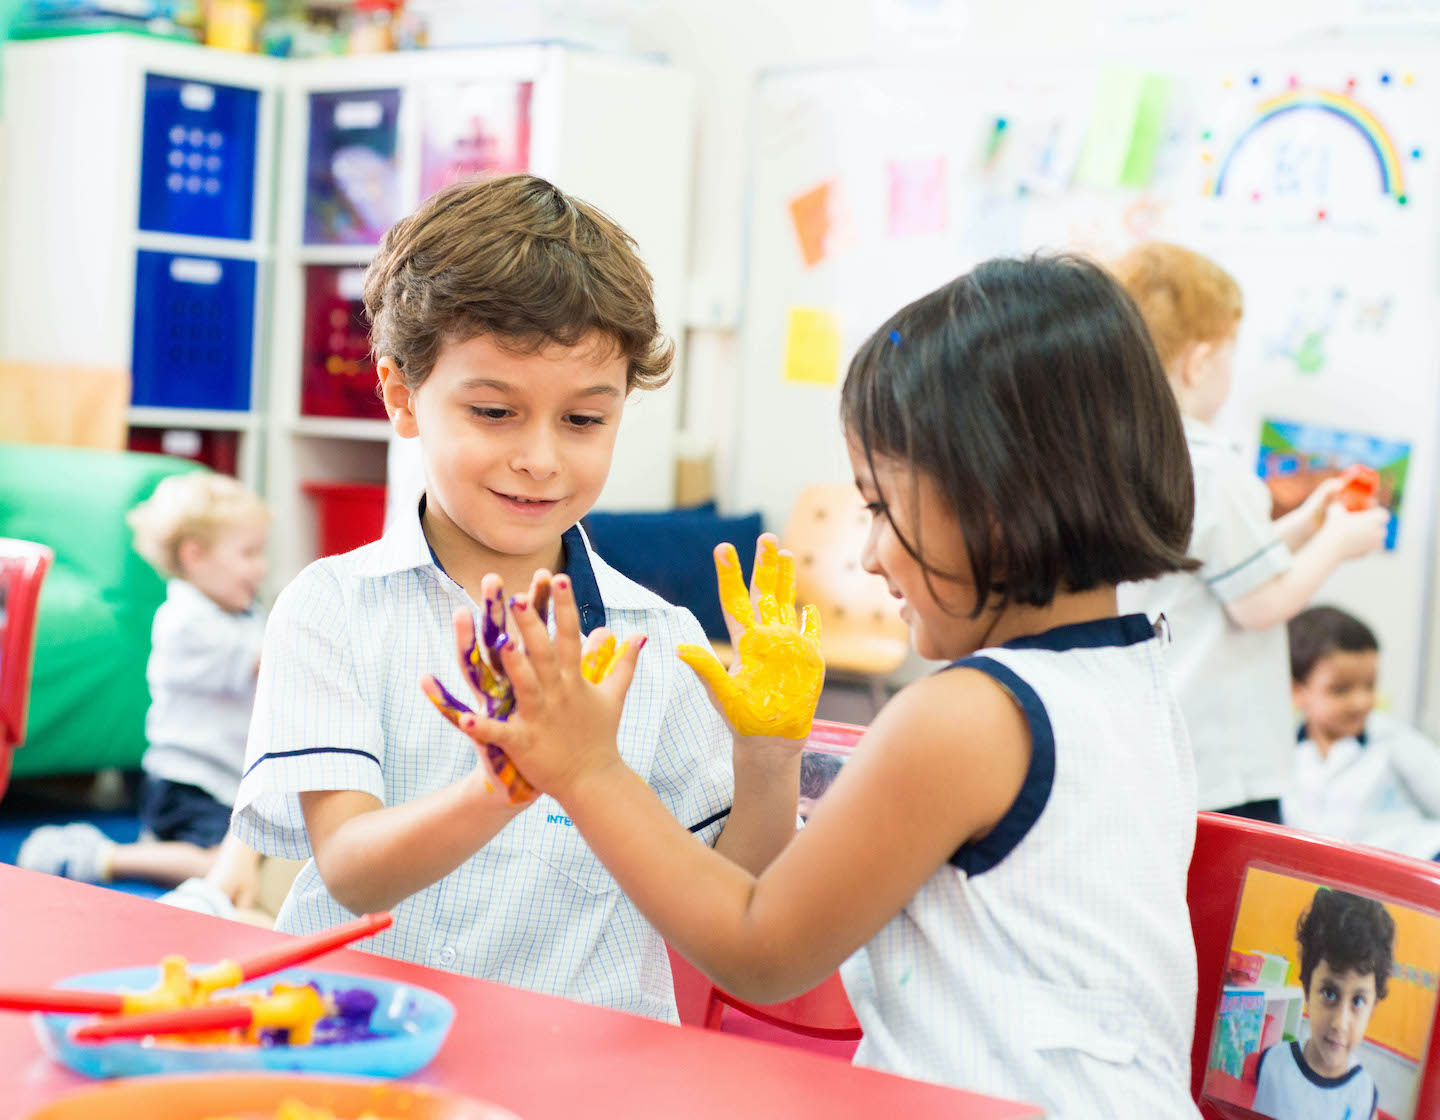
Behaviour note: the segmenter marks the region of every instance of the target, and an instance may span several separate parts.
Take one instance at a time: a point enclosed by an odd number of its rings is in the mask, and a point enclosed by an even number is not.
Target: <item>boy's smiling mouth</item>
[[[545,512],[557,505],[560,499],[535,498],[505,493],[491,489],[491,493],[501,500],[506,506],[519,511],[531,514],[537,514]]]

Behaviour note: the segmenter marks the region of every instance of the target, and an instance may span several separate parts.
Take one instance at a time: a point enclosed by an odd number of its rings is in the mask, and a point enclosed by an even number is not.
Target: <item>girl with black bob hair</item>
[[[1196,816],[1193,764],[1154,625],[1142,615],[1117,616],[1115,584],[1185,568],[1192,513],[1191,469],[1176,403],[1133,303],[1103,270],[1076,258],[991,261],[902,309],[859,349],[844,385],[841,410],[856,482],[874,517],[859,561],[896,596],[918,652],[949,664],[903,690],[883,709],[791,843],[757,876],[696,842],[620,759],[614,738],[634,653],[599,687],[585,683],[573,665],[582,649],[569,586],[555,583],[556,638],[530,610],[515,615],[526,650],[503,653],[518,700],[509,722],[477,721],[471,735],[502,746],[532,785],[553,795],[628,895],[668,942],[733,995],[762,1004],[802,994],[839,968],[864,1033],[855,1062],[1032,1103],[1063,1117],[1198,1116],[1188,1090],[1197,977],[1185,889]],[[800,741],[770,740],[778,781],[797,782]],[[778,622],[766,646],[784,648]]]

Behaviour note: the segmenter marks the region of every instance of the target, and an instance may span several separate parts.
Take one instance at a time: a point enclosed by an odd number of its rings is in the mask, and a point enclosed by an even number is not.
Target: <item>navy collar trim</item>
[[[1307,724],[1302,723],[1299,728],[1297,734],[1297,745],[1306,742],[1310,737]],[[1353,737],[1359,747],[1364,748],[1368,746],[1368,729],[1363,729],[1360,733]]]
[[[1136,613],[1122,616],[1110,617],[1060,626],[1037,634],[1023,636],[1004,643],[1002,649],[1036,649],[1058,651],[1086,648],[1120,647],[1138,644],[1156,637],[1156,628],[1144,614]]]
[[[1359,1065],[1353,1066],[1344,1074],[1338,1077],[1326,1077],[1313,1070],[1304,1057],[1302,1045],[1298,1041],[1292,1040],[1291,1045],[1293,1057],[1298,1067],[1307,1080],[1319,1087],[1325,1089],[1338,1087],[1350,1081],[1362,1071],[1363,1067]]]
[[[562,533],[562,573],[570,577],[580,619],[581,632],[585,634],[606,624],[606,610],[598,585],[585,540],[577,523]],[[433,548],[421,532],[433,563],[438,570],[448,576]],[[422,494],[419,505],[419,515],[423,517],[426,499]]]

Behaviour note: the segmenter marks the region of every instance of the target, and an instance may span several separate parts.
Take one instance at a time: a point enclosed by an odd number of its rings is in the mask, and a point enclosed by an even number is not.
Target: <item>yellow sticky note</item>
[[[788,381],[832,385],[837,383],[840,361],[840,330],[835,318],[827,309],[796,307],[790,308],[785,355],[784,379]]]

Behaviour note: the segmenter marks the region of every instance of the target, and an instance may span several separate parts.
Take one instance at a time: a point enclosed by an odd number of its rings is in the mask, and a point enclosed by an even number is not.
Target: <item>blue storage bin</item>
[[[258,91],[153,74],[146,74],[141,170],[139,228],[149,231],[245,240],[252,236],[259,98]]]
[[[144,406],[230,410],[249,410],[256,289],[255,261],[146,251],[137,254],[132,372],[134,405]]]

